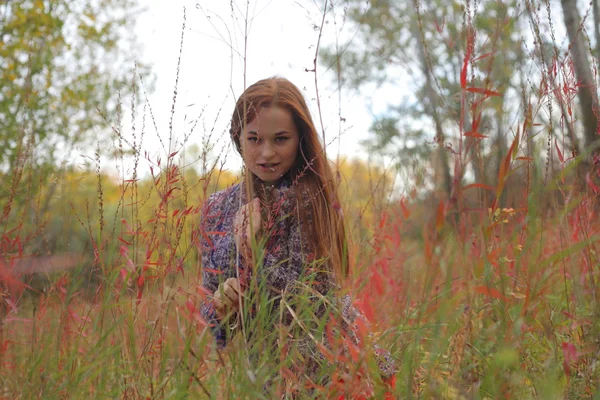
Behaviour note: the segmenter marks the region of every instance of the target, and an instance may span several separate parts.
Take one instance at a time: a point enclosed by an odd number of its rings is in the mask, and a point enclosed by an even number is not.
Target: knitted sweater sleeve
[[[241,273],[246,269],[242,258],[236,255],[232,226],[233,220],[227,209],[227,197],[231,194],[227,192],[220,192],[212,195],[207,200],[203,209],[200,227],[200,248],[202,256],[202,286],[210,293],[217,291],[219,284],[231,277],[236,277],[236,265],[238,265]],[[219,321],[214,305],[209,297],[200,306],[200,313],[202,317],[208,324],[217,342],[218,346],[223,347],[227,344],[227,325]]]

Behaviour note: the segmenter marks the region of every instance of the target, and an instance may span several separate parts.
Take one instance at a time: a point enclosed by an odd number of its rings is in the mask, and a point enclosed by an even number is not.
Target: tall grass
[[[336,308],[311,290],[310,274],[293,296],[283,296],[278,313],[273,313],[261,287],[254,287],[247,301],[258,305],[256,313],[246,321],[246,335],[236,335],[225,349],[216,349],[198,307],[212,295],[202,288],[198,247],[203,202],[211,192],[228,185],[234,179],[205,153],[201,155],[203,175],[185,169],[178,162],[171,121],[165,157],[151,160],[142,149],[147,117],[153,120],[151,104],[145,103],[141,128],[132,126],[132,139],[115,129],[121,163],[131,152],[134,166],[130,176],[123,173],[116,183],[103,174],[98,149],[91,173],[65,172],[51,204],[84,240],[80,246],[71,245],[84,253],[84,262],[70,258],[47,260],[50,264],[34,275],[24,273],[23,258],[38,264],[42,260],[26,256],[28,247],[53,222],[51,214],[29,226],[13,201],[28,185],[26,163],[13,178],[12,195],[3,207],[1,248],[0,396],[8,398],[272,398],[295,393],[299,398],[368,395],[381,399],[387,387],[381,382],[371,343],[389,350],[398,367],[394,396],[404,398],[534,398],[593,397],[598,392],[600,344],[598,276],[597,169],[591,169],[585,181],[572,174],[580,159],[567,160],[561,153],[558,164],[548,155],[548,166],[557,169],[545,179],[520,172],[532,170],[530,157],[521,153],[527,129],[519,130],[500,168],[497,187],[457,185],[461,198],[456,209],[448,203],[425,200],[416,192],[400,199],[381,186],[383,171],[366,184],[373,189],[357,203],[352,178],[343,176],[343,206],[351,232],[349,250],[356,271],[349,285],[356,306],[372,324],[356,326],[361,345],[344,336],[335,319],[316,319],[306,303]],[[289,338],[300,332],[321,353],[323,364],[319,377],[309,379],[299,374],[305,366]],[[503,191],[510,191],[507,202],[487,204],[469,197],[472,190],[492,190],[500,200]],[[141,179],[140,162],[145,159],[150,166],[148,179]],[[284,313],[291,313],[292,325],[282,324]],[[35,205],[44,192],[26,200]],[[175,85],[172,114],[178,97]],[[563,82],[575,88],[577,81]],[[514,184],[519,176],[525,184]],[[518,123],[524,127],[532,120]]]

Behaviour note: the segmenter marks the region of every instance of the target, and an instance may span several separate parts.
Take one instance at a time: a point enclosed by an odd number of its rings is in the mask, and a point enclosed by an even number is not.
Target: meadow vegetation
[[[327,385],[308,385],[291,371],[285,353],[288,332],[259,312],[238,337],[225,350],[216,350],[197,308],[210,295],[201,286],[199,241],[202,207],[207,196],[240,180],[238,174],[224,169],[215,153],[202,148],[194,164],[182,157],[186,143],[155,159],[144,152],[142,136],[152,121],[151,104],[132,100],[130,114],[143,103],[142,121],[132,128],[132,139],[113,123],[113,162],[133,165],[116,176],[103,169],[100,144],[86,166],[56,165],[41,176],[34,152],[23,151],[11,166],[0,171],[0,398],[33,398],[274,398],[295,390],[300,398],[383,397],[388,388],[381,382],[368,336],[390,351],[398,366],[393,398],[540,398],[596,398],[600,377],[600,282],[598,198],[600,191],[600,162],[597,139],[588,134],[580,116],[587,113],[576,95],[587,88],[596,93],[592,107],[598,121],[597,72],[600,45],[582,22],[578,33],[588,39],[582,47],[591,67],[592,81],[586,82],[576,76],[577,61],[572,57],[573,39],[557,37],[558,5],[529,1],[520,8],[510,2],[493,1],[498,16],[506,5],[506,14],[495,22],[477,20],[478,3],[453,1],[448,11],[464,23],[453,25],[451,15],[438,15],[436,25],[419,3],[398,2],[421,13],[412,19],[424,53],[419,100],[414,109],[401,109],[417,121],[431,116],[433,129],[400,130],[394,112],[375,122],[370,146],[392,160],[392,165],[334,156],[343,211],[346,218],[353,273],[345,288],[371,325],[358,327],[362,345],[354,345],[343,337],[332,337],[330,324],[315,324],[335,345],[321,350],[332,364]],[[325,2],[323,21],[335,10],[349,23],[379,24],[390,31],[382,12],[395,16],[389,2],[376,2],[357,19],[357,2]],[[507,46],[501,33],[516,35],[520,18],[532,20],[532,47],[522,53]],[[345,75],[357,79],[366,71],[350,71],[344,55],[333,48],[323,53],[324,65],[338,65],[338,83]],[[120,119],[127,106],[120,98],[114,115],[103,115],[104,122]],[[296,330],[312,322],[310,315],[297,314]],[[507,72],[504,60],[515,55],[521,64]],[[592,0],[585,15],[594,18],[598,2]],[[136,97],[140,83],[132,83],[127,91]],[[266,351],[270,339],[277,341],[276,351]],[[348,47],[346,57],[358,57],[356,48]],[[443,37],[434,47],[432,31]],[[286,377],[287,387],[278,386],[278,377]],[[394,150],[391,143],[413,143]],[[516,43],[527,44],[525,32]],[[441,68],[454,62],[458,68]]]

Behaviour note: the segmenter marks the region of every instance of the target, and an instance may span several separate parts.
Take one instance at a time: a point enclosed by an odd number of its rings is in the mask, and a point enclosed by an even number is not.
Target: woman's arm
[[[242,257],[237,257],[235,249],[234,238],[232,230],[232,218],[231,213],[228,209],[228,197],[232,194],[228,192],[220,192],[209,196],[203,208],[200,227],[200,248],[202,256],[202,286],[218,297],[219,286],[231,278],[236,278],[235,266],[239,265],[241,271],[246,270]],[[227,344],[228,328],[226,321],[222,321],[218,314],[213,298],[207,298],[200,306],[200,314],[208,324],[219,346],[223,347]]]

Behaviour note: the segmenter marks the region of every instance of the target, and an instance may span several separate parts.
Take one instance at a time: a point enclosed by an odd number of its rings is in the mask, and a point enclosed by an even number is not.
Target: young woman
[[[202,222],[202,263],[204,287],[213,293],[212,299],[201,306],[201,314],[210,325],[219,345],[223,346],[238,332],[254,345],[268,343],[260,348],[279,347],[280,352],[297,355],[289,365],[316,385],[325,381],[318,369],[331,364],[334,330],[346,347],[360,343],[357,327],[364,318],[351,304],[349,295],[337,300],[336,294],[349,273],[344,225],[334,179],[305,100],[297,87],[284,78],[270,78],[255,82],[238,99],[232,116],[230,133],[235,147],[242,157],[245,167],[244,182],[210,196],[205,205]],[[392,379],[395,369],[389,354],[378,349],[377,362],[383,379]],[[263,328],[251,323],[258,319],[263,320]],[[264,327],[264,320],[270,321],[271,329]],[[282,329],[285,337],[282,344]]]

